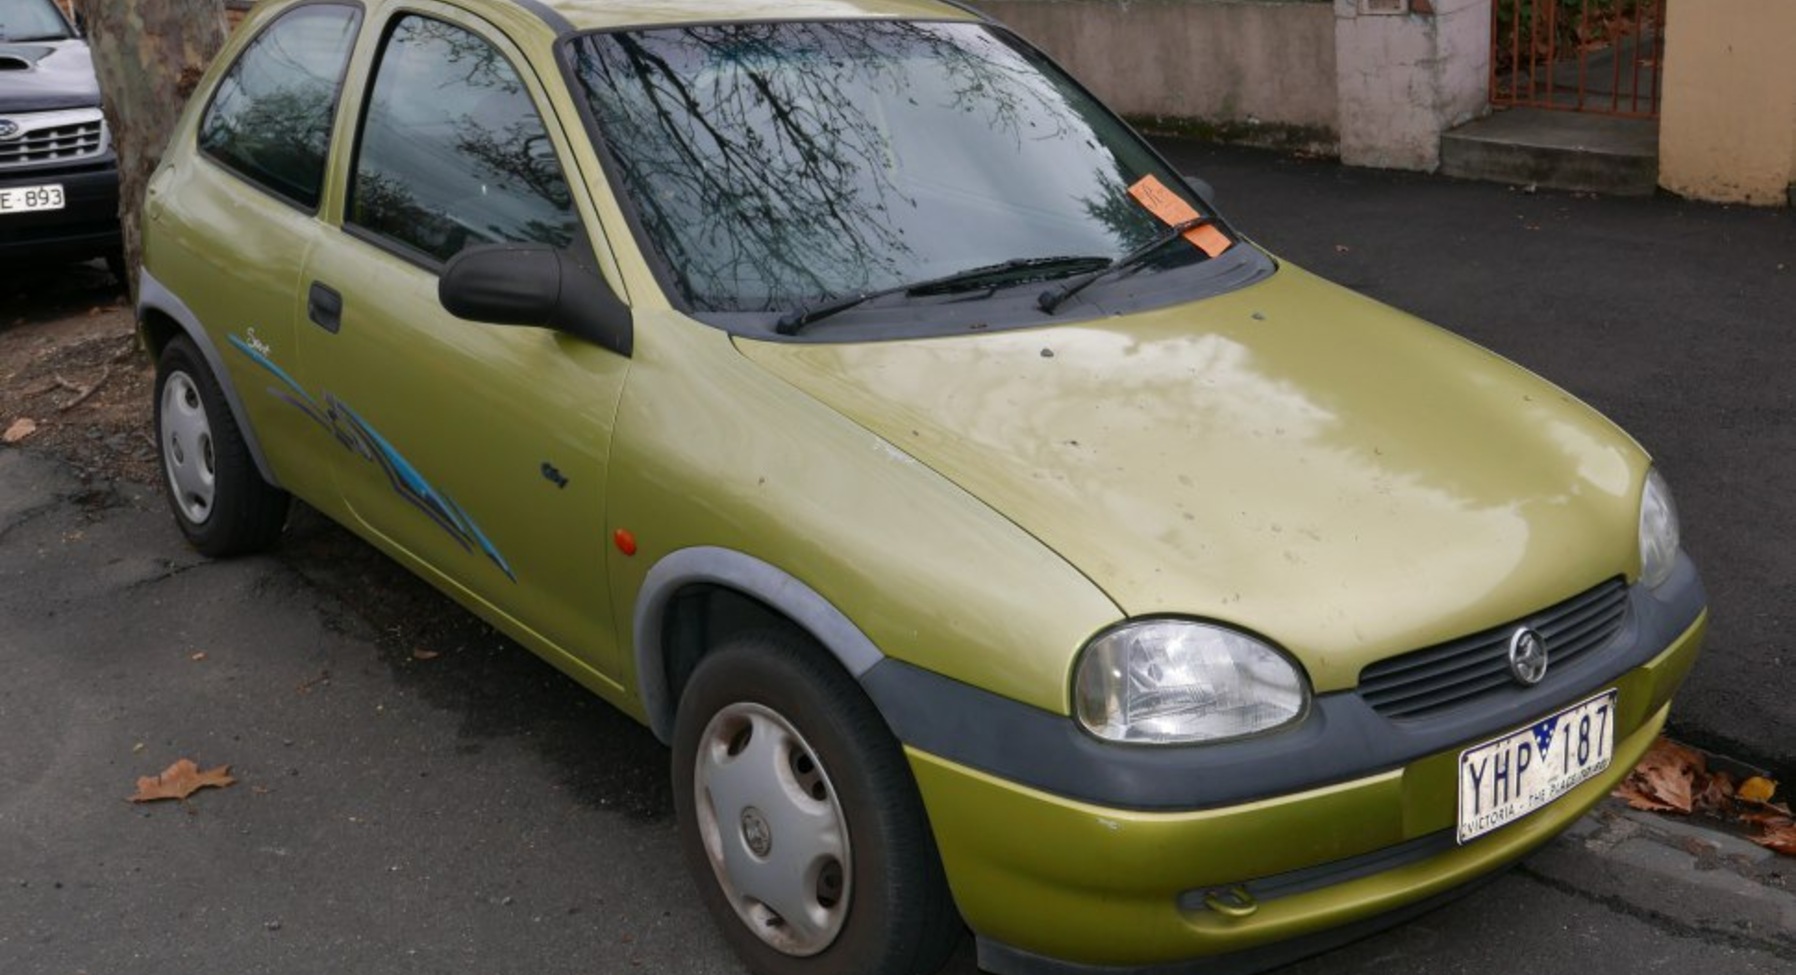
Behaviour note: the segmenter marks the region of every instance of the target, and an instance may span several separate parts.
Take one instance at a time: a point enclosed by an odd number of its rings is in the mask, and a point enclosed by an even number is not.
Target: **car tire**
[[[949,894],[927,818],[900,745],[857,683],[809,639],[782,631],[763,631],[735,637],[702,658],[682,692],[673,733],[673,790],[681,843],[702,898],[733,948],[756,975],[922,975],[939,969],[964,931]]]
[[[194,548],[212,558],[259,552],[273,546],[283,528],[289,504],[288,494],[263,480],[216,379],[190,338],[179,336],[170,341],[159,356],[154,399],[154,425],[165,490],[179,528]]]

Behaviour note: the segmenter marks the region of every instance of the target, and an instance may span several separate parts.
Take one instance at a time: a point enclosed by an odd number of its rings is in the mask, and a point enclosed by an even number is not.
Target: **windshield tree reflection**
[[[1172,187],[1179,183],[1132,134],[1042,59],[980,24],[848,21],[819,23],[750,23],[589,35],[576,44],[576,72],[624,183],[682,298],[697,311],[777,311],[822,298],[865,292],[1013,259],[1079,255],[1115,257],[1154,235],[1162,224],[1128,198],[1127,187],[1151,171]],[[1178,260],[1202,259],[1186,248]]]

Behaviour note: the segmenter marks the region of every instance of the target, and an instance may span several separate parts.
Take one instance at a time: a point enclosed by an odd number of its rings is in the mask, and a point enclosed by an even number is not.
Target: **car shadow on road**
[[[396,683],[432,705],[459,715],[457,753],[474,756],[496,738],[525,744],[545,762],[572,796],[588,806],[616,811],[640,821],[670,821],[672,816],[667,750],[646,729],[446,597],[370,545],[307,506],[296,502],[276,557],[325,598],[319,604],[327,626],[373,645]]]

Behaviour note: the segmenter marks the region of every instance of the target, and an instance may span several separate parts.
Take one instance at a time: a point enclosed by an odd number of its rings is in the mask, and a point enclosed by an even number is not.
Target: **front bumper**
[[[1647,659],[1601,682],[1619,690],[1614,758],[1606,771],[1529,816],[1460,847],[1455,842],[1458,752],[1486,736],[1472,737],[1390,769],[1322,786],[1192,812],[1117,808],[1027,786],[907,744],[909,760],[925,801],[957,904],[980,940],[982,966],[999,973],[1126,971],[1133,975],[1259,970],[1402,919],[1519,859],[1570,825],[1623,779],[1664,726],[1671,698],[1693,664],[1708,627],[1705,608]],[[1252,909],[1233,893],[1248,892]]]
[[[65,261],[110,256],[121,249],[118,172],[112,161],[103,161],[74,170],[9,171],[0,175],[0,188],[57,184],[63,185],[66,205],[59,210],[0,215],[0,259],[8,263],[36,261]]]

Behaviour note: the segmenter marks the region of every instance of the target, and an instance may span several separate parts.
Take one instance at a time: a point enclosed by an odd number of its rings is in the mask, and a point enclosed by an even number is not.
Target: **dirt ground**
[[[133,318],[124,291],[99,262],[80,266],[0,268],[0,439],[52,453],[73,466],[84,480],[155,482],[156,452],[150,425],[154,367],[136,343]]]

